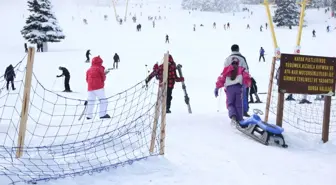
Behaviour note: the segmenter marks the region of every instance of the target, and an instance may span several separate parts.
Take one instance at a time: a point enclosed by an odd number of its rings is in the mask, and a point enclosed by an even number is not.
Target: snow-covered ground
[[[336,184],[334,167],[336,162],[336,137],[332,134],[329,142],[323,145],[319,135],[306,134],[284,123],[285,132],[284,136],[289,145],[288,149],[262,145],[252,140],[231,127],[225,106],[225,97],[215,98],[213,94],[216,79],[222,70],[224,60],[230,53],[231,44],[238,44],[243,55],[245,55],[249,64],[251,73],[258,83],[259,92],[267,92],[269,74],[273,52],[273,46],[270,30],[259,31],[259,27],[267,22],[266,12],[263,6],[247,6],[255,13],[249,17],[247,13],[226,14],[182,11],[178,1],[143,1],[143,8],[138,7],[141,1],[130,1],[128,12],[137,15],[138,23],[142,23],[142,32],[136,32],[136,24],[132,22],[130,16],[125,24],[120,25],[115,22],[113,8],[97,6],[103,0],[91,2],[87,0],[81,5],[76,0],[53,0],[57,18],[67,38],[63,42],[49,45],[50,52],[35,54],[34,73],[45,88],[55,91],[63,91],[63,80],[55,77],[60,73],[58,66],[65,66],[70,70],[71,76],[70,84],[73,91],[79,92],[65,95],[73,98],[86,99],[86,90],[85,73],[90,64],[84,63],[86,50],[90,49],[93,56],[99,55],[103,58],[105,67],[112,67],[114,53],[118,53],[121,59],[119,70],[109,72],[105,90],[108,96],[123,91],[145,78],[147,64],[150,68],[155,63],[161,61],[165,52],[169,50],[177,63],[182,64],[188,92],[191,99],[193,114],[188,114],[181,85],[177,83],[173,92],[172,113],[167,118],[166,153],[164,157],[154,157],[137,162],[131,165],[98,174],[88,175],[47,182],[39,182],[39,184],[95,185],[116,184],[122,185],[135,184],[143,185],[154,184],[201,185],[205,184],[254,185],[284,184],[293,185],[313,185],[317,184],[332,185]],[[0,22],[1,26],[0,42],[1,70],[10,64],[16,64],[24,55],[24,41],[20,33],[28,14],[24,0],[0,0]],[[336,31],[326,33],[326,26],[336,27],[336,22],[321,10],[308,10],[305,16],[309,26],[303,29],[301,54],[335,56]],[[283,53],[293,53],[296,43],[297,29],[276,28],[278,43]],[[259,47],[265,47],[267,63],[258,62]],[[152,28],[152,22],[147,20],[148,16],[160,16],[164,19],[156,21],[156,27]],[[116,11],[123,17],[125,13],[124,2],[120,2]],[[224,31],[223,23],[231,23],[231,30]],[[251,109],[256,108],[265,109],[264,105],[251,105]],[[166,33],[170,38],[170,44],[164,43]],[[312,38],[312,29],[316,29],[317,38]],[[270,123],[275,123],[275,115],[271,115]],[[103,15],[109,15],[109,20],[104,22]],[[88,25],[84,25],[82,19],[88,19]],[[217,23],[217,29],[212,28],[213,21]],[[193,24],[198,25],[193,33]],[[247,24],[251,26],[250,30],[245,29]],[[266,98],[265,95],[261,95],[264,102]]]

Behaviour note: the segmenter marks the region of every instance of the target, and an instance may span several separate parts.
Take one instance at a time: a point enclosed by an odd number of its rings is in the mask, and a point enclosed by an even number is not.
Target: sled
[[[283,128],[276,125],[263,122],[258,114],[262,115],[263,113],[262,111],[258,109],[253,110],[254,114],[249,118],[244,120],[239,122],[240,123],[236,123],[236,128],[240,131],[256,140],[257,141],[265,145],[269,145],[271,140],[272,141],[277,145],[279,145],[283,147],[283,148],[287,148],[288,146],[285,142],[284,138],[282,134],[284,130]]]

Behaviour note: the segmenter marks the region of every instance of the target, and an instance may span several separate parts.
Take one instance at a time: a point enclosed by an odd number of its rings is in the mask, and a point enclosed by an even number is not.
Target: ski
[[[185,83],[183,80],[182,84],[182,88],[184,92],[185,96],[184,95],[185,99],[185,103],[186,103],[188,108],[188,112],[191,114],[192,112],[190,104],[190,100],[187,92]],[[182,70],[182,65],[180,64],[178,64],[177,67],[178,72],[180,77],[183,77]]]

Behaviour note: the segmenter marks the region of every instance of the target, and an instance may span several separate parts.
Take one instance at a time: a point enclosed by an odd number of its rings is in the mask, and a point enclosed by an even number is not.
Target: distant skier
[[[70,88],[70,83],[69,85],[70,79],[70,74],[68,70],[69,69],[67,69],[64,67],[59,67],[59,70],[63,71],[62,72],[62,74],[60,75],[55,76],[58,78],[61,77],[65,76],[63,77],[65,77],[64,82],[65,90],[62,92],[72,92]]]
[[[230,23],[228,21],[227,25],[227,29],[230,29]]]
[[[265,26],[266,31],[268,27],[268,23],[266,21]]]
[[[153,28],[155,28],[155,21],[153,21]]]
[[[24,43],[24,47],[26,54],[28,51],[27,43]]]
[[[90,61],[90,54],[91,56],[90,50],[87,50],[86,53],[86,63],[89,63]]]
[[[263,26],[261,24],[260,28],[260,32],[264,31],[263,30]]]
[[[7,81],[6,86],[7,92],[9,89],[9,83],[11,83],[12,89],[14,91],[16,89],[14,85],[14,78],[16,78],[15,71],[14,72],[14,67],[11,65],[9,65],[6,69],[4,76],[4,79]]]
[[[120,62],[120,58],[118,54],[116,52],[113,58],[114,62],[113,65],[113,69],[118,69],[118,63]]]
[[[141,24],[138,24],[136,27],[137,31],[140,32],[141,30]]]
[[[248,23],[247,25],[247,29],[250,29],[250,25]]]
[[[171,102],[173,98],[172,96],[172,92],[174,88],[175,82],[183,82],[185,78],[181,77],[177,77],[177,73],[176,72],[177,68],[172,56],[170,54],[169,56],[169,61],[168,59],[169,64],[168,69],[168,83],[167,94],[166,109],[166,113],[171,113],[170,109],[171,105]],[[163,64],[160,65],[160,66],[157,64],[155,64],[153,68],[153,70],[150,74],[145,80],[146,86],[150,80],[154,77],[159,80],[160,83],[162,83],[163,73]]]
[[[328,24],[327,28],[327,32],[330,32],[330,26]]]
[[[251,85],[251,81],[250,76],[246,69],[240,65],[241,60],[239,60],[237,56],[233,56],[229,65],[225,66],[221,74],[218,78],[216,83],[216,87],[214,92],[216,97],[218,96],[218,92],[220,88],[225,87],[226,97],[227,97],[226,102],[227,107],[230,120],[231,118],[232,123],[237,124],[237,122],[242,121],[244,116],[243,109],[243,102],[241,97],[244,96],[242,89]]]
[[[265,56],[264,58],[265,50],[262,48],[264,47],[261,47],[259,52],[260,54],[259,59],[259,63],[261,60],[262,58],[265,63]]]
[[[251,86],[249,92],[250,96],[250,100],[249,103],[259,103],[263,103],[260,100],[257,92],[258,92],[257,84],[254,78],[252,76],[251,78]],[[253,95],[256,97],[256,101],[254,102]]]
[[[214,22],[213,24],[213,28],[216,29],[216,23]]]
[[[167,34],[166,37],[165,43],[168,43],[169,45],[169,36]]]
[[[92,66],[87,70],[86,75],[86,81],[88,84],[88,89],[87,110],[87,119],[89,120],[93,118],[93,111],[95,106],[95,102],[97,98],[98,98],[100,102],[99,115],[100,119],[111,118],[110,115],[107,114],[107,110],[108,102],[105,95],[104,87],[105,79],[106,81],[105,67],[102,66],[103,61],[99,56],[92,58]]]
[[[230,66],[233,61],[234,61],[233,58],[237,58],[239,61],[239,66],[243,67],[247,73],[248,71],[249,73],[249,68],[245,57],[239,52],[239,46],[236,44],[235,44],[231,46],[231,50],[232,52],[230,56],[226,58],[225,62],[224,63],[224,67]],[[243,103],[244,115],[245,117],[249,117],[250,116],[248,113],[249,109],[248,100],[249,90],[244,84],[243,87]]]
[[[194,23],[193,30],[194,31],[196,31],[196,25]]]
[[[226,30],[226,24],[222,25],[224,26],[224,30]]]
[[[313,37],[316,37],[316,31],[314,29],[312,32]]]

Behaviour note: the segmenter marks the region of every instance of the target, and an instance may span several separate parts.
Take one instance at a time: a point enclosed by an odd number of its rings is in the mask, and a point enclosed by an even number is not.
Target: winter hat
[[[231,51],[234,52],[239,52],[239,46],[236,44],[235,44],[231,46]]]
[[[92,63],[94,64],[98,64],[98,63],[102,64],[103,62],[103,61],[100,57],[99,55],[97,56],[92,59]]]

